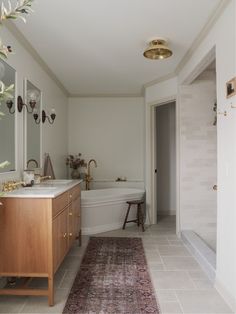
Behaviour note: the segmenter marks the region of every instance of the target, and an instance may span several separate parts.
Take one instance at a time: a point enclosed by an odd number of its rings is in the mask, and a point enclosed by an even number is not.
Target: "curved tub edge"
[[[82,234],[87,235],[93,235],[99,233],[120,229],[122,227],[127,210],[127,206],[126,202],[130,200],[142,199],[145,195],[145,191],[136,189],[133,193],[128,193],[132,191],[126,190],[127,194],[114,194],[114,200],[109,194],[106,199],[106,197],[91,197],[91,200],[87,197],[83,199],[81,196],[82,223]],[[136,211],[131,210],[129,219],[135,219],[136,215]],[[134,225],[134,223],[129,223],[129,226]]]

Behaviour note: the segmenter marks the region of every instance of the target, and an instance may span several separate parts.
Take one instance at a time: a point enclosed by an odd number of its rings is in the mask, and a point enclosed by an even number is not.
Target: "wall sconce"
[[[10,114],[14,114],[15,113],[15,109],[13,109],[13,104],[15,103],[11,100],[7,100],[6,103],[7,106]]]
[[[27,104],[24,103],[22,97],[20,96],[18,96],[17,101],[17,107],[19,112],[21,112],[24,106],[26,107],[28,113],[33,113],[34,109],[35,109],[36,105],[39,101],[40,99],[39,92],[36,90],[28,90],[27,95],[27,103],[29,104],[30,108],[29,108]]]
[[[36,100],[30,100],[29,103],[31,109],[29,109],[27,104],[24,103],[22,98],[23,97],[19,96],[17,98],[17,107],[19,112],[21,112],[24,106],[26,107],[28,113],[33,113],[33,111],[36,105]]]
[[[47,119],[50,124],[53,124],[56,117],[55,109],[51,109],[51,111],[50,116],[47,115],[44,109],[43,111],[42,109],[41,118],[40,120],[39,115],[37,109],[34,109],[33,114],[34,119],[37,125],[38,124],[39,124],[42,119],[42,123],[45,123],[46,119]]]
[[[42,122],[45,123],[46,119],[47,119],[50,124],[53,124],[56,117],[55,109],[51,109],[51,112],[49,117],[43,109],[42,112]]]

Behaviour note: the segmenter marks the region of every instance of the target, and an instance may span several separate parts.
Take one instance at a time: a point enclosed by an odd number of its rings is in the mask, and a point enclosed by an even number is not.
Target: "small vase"
[[[71,178],[74,179],[79,179],[80,178],[80,174],[79,169],[73,169],[71,172]]]

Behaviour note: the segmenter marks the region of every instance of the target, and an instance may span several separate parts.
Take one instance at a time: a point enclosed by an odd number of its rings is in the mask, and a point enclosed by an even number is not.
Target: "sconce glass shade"
[[[171,56],[172,56],[173,52],[167,47],[167,43],[166,40],[162,39],[155,39],[150,42],[148,47],[144,52],[143,54],[146,58],[154,60],[158,60],[165,59]]]
[[[38,91],[37,90],[33,90],[31,89],[27,91],[27,104],[28,102],[33,109],[40,100],[40,95]]]
[[[33,117],[35,121],[36,124],[39,124],[40,122],[40,118],[38,121],[39,116],[38,111],[39,110],[35,109],[33,111]]]

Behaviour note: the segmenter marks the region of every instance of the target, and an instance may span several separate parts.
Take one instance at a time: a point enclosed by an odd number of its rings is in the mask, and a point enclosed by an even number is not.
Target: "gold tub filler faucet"
[[[87,168],[87,173],[85,177],[86,186],[86,190],[90,190],[90,183],[93,179],[90,174],[90,167],[92,162],[94,163],[95,167],[97,167],[97,163],[95,159],[90,159],[92,160],[89,160]]]

